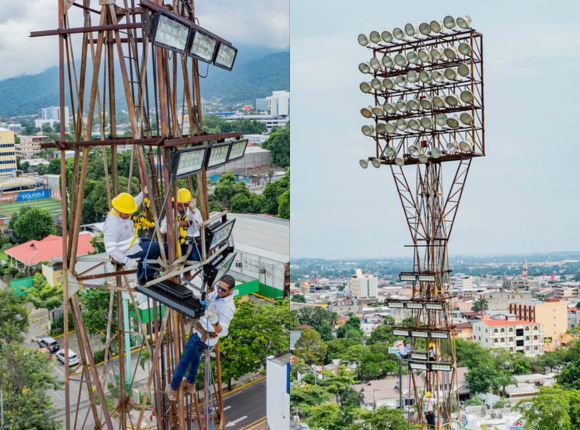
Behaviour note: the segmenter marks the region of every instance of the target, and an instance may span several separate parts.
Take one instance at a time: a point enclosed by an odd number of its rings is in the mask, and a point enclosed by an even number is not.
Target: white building
[[[268,102],[268,108],[270,115],[277,116],[289,116],[290,106],[290,93],[287,91],[273,91],[272,96],[265,98]]]
[[[357,269],[355,276],[352,277],[351,282],[351,289],[353,296],[359,299],[370,299],[377,298],[378,294],[377,285],[377,278],[371,274],[364,275],[360,269]]]
[[[272,356],[268,357],[266,365],[267,403],[266,405],[268,425],[270,429],[290,429],[290,354],[286,354],[275,358]]]
[[[40,128],[45,124],[49,124],[52,128],[56,124],[60,123],[60,106],[51,106],[49,107],[42,108],[41,114],[41,118],[35,120],[35,127]],[[68,122],[70,118],[68,106],[65,106],[65,110],[64,114],[66,127],[68,127]]]
[[[495,348],[501,348],[509,351],[522,353],[528,356],[536,356],[543,353],[544,336],[542,324],[527,321],[517,320],[497,320],[486,318],[485,319],[472,322],[473,330],[473,340],[488,349]]]

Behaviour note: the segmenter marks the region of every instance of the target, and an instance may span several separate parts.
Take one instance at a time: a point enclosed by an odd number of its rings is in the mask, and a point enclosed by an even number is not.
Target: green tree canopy
[[[14,293],[11,288],[0,288],[0,351],[1,345],[13,342],[19,342],[23,341],[23,337],[22,333],[28,331],[28,311],[22,299],[18,298]]]
[[[287,169],[285,176],[281,178],[274,182],[269,183],[265,188],[263,193],[264,201],[262,209],[262,213],[267,213],[273,215],[277,215],[279,206],[279,200],[284,193],[289,190],[290,186],[290,173]]]
[[[475,312],[480,312],[482,313],[490,308],[489,307],[487,300],[483,298],[482,298],[475,301],[472,307],[472,311]]]
[[[263,145],[264,148],[271,151],[272,155],[273,164],[280,167],[285,168],[289,167],[290,163],[290,128],[283,128],[285,129],[276,130],[271,133],[267,141]]]
[[[578,429],[580,425],[580,391],[566,391],[557,387],[552,388],[540,388],[540,394],[529,401],[527,400],[520,403],[520,407],[526,422],[525,426],[526,430],[569,430]]]
[[[34,207],[21,207],[19,213],[14,216],[9,225],[19,243],[23,243],[32,240],[40,240],[51,234],[55,234],[56,230],[53,218],[48,210]]]
[[[40,272],[34,275],[34,282],[31,288],[27,289],[27,300],[31,302],[37,309],[46,309],[49,311],[59,308],[63,303],[63,291],[62,286],[58,285],[52,286],[49,285],[46,279]]]
[[[300,309],[297,313],[297,318],[300,324],[306,324],[317,330],[325,341],[333,339],[332,333],[332,329],[336,323],[337,319],[337,315],[319,307],[314,307],[310,308],[306,308]]]
[[[295,350],[295,354],[302,359],[311,364],[323,364],[325,359],[328,347],[327,346],[322,339],[319,333],[314,329],[307,329],[302,332],[300,339],[296,343]]]
[[[278,217],[286,219],[290,219],[290,190],[288,189],[281,194],[278,200]]]

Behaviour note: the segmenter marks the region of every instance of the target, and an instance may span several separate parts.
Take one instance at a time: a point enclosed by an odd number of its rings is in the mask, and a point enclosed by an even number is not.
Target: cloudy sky
[[[292,181],[291,257],[369,257],[410,256],[408,231],[388,168],[361,170],[358,160],[372,154],[374,143],[359,132],[364,121],[358,110],[370,102],[357,88],[363,77],[357,70],[358,62],[368,61],[368,51],[357,44],[357,33],[388,30],[409,22],[416,24],[448,15],[471,15],[474,26],[484,34],[487,157],[474,159],[450,244],[451,254],[496,254],[566,250],[580,250],[580,169],[578,165],[580,126],[580,3],[572,0],[554,2],[538,1],[427,1],[401,2],[374,0],[359,3],[319,0],[315,2],[291,1]]]
[[[57,39],[53,37],[37,38],[32,39],[27,36],[32,31],[57,28],[57,0],[0,0],[0,80],[24,74],[36,74],[58,63],[58,48]],[[289,25],[288,0],[247,0],[243,2],[232,0],[197,0],[196,5],[201,25],[231,41],[235,44],[257,44],[279,49],[287,49],[289,45]],[[98,0],[92,0],[91,3],[98,6]],[[117,0],[118,4],[123,4],[122,0]]]

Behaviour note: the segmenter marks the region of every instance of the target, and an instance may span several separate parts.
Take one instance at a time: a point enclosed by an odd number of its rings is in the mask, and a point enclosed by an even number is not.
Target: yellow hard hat
[[[186,204],[190,202],[192,198],[192,193],[186,188],[180,188],[178,191],[178,203],[182,204]]]
[[[425,395],[427,398],[431,398],[432,396],[431,392],[427,391],[425,394]]]
[[[132,214],[138,210],[138,206],[135,201],[134,197],[128,193],[122,192],[115,197],[112,201],[112,205],[114,209],[121,213],[126,214]]]
[[[435,346],[435,343],[429,343],[429,348],[435,348],[436,344]]]

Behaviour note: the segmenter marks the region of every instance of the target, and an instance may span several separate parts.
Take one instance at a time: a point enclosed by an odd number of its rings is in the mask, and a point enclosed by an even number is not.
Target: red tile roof
[[[504,327],[508,326],[529,325],[535,325],[536,323],[528,321],[520,320],[499,320],[486,319],[482,320],[487,326],[492,327]]]
[[[17,260],[21,263],[27,266],[34,266],[42,262],[49,262],[56,258],[62,258],[62,237],[54,235],[50,235],[39,241],[33,240],[13,247],[5,251],[9,256]],[[77,255],[82,256],[95,251],[90,242],[93,237],[91,233],[81,233],[78,238]]]

